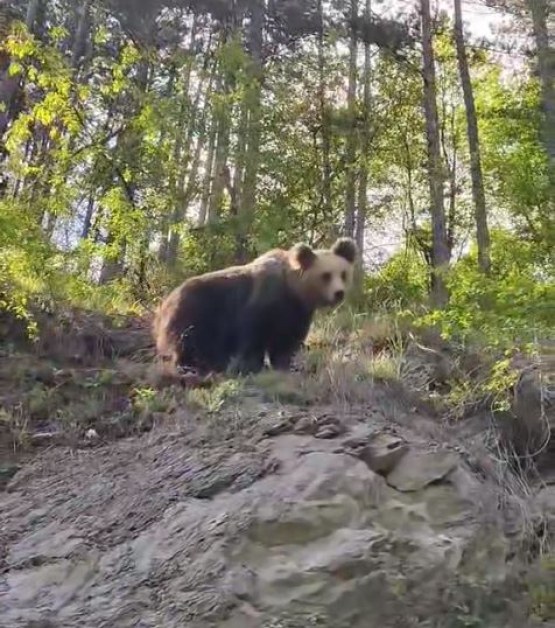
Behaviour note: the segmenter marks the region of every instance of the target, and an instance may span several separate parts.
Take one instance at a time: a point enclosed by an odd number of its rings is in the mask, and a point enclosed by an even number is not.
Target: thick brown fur
[[[200,372],[223,372],[234,364],[239,372],[256,372],[262,369],[266,353],[273,368],[289,369],[293,356],[306,338],[315,310],[320,307],[335,305],[343,299],[352,279],[352,269],[357,251],[353,240],[342,238],[330,250],[312,250],[308,245],[298,244],[288,250],[275,249],[242,266],[235,266],[191,278],[175,289],[162,303],[155,316],[153,331],[159,356],[167,360],[175,367],[192,368]]]

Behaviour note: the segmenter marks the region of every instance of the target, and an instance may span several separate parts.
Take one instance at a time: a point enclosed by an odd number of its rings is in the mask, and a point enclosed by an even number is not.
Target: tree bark
[[[432,230],[431,300],[434,307],[440,308],[446,306],[448,299],[448,293],[444,274],[448,268],[450,256],[446,236],[445,214],[443,190],[443,171],[440,148],[436,94],[436,79],[432,32],[432,24],[429,0],[421,0],[422,51],[423,61],[423,95],[427,142],[428,168],[428,178],[431,210]]]
[[[123,272],[126,257],[131,243],[124,239],[120,239],[117,258],[104,259],[99,279],[100,284],[105,284],[121,276]],[[126,128],[120,132],[117,138],[117,145],[122,154],[129,155],[131,164],[132,156],[136,154],[142,139],[140,135],[133,129]],[[141,100],[147,94],[149,85],[149,62],[144,59],[139,62],[137,77],[137,89]],[[135,206],[137,188],[134,174],[128,182],[123,180],[121,173],[116,169],[114,173],[115,177],[124,188],[129,203]],[[118,236],[110,229],[106,241],[107,246],[112,244]],[[130,115],[134,114],[140,106],[140,101],[130,103]]]
[[[454,0],[454,11],[455,15],[454,30],[458,66],[464,100],[467,126],[467,134],[470,157],[470,167],[478,252],[478,261],[480,269],[485,273],[489,273],[491,265],[490,252],[490,242],[485,195],[482,171],[480,146],[477,116],[464,39],[461,0]]]
[[[84,0],[84,1],[79,10],[79,16],[78,23],[72,47],[72,65],[74,68],[78,68],[83,57],[86,53],[87,45],[87,39],[90,27],[89,23],[92,0]]]
[[[42,8],[43,0],[31,0],[28,4],[26,16],[26,26],[30,32],[35,32],[36,24],[38,18]]]
[[[214,156],[208,209],[208,223],[213,224],[219,220],[226,179],[227,165],[229,155],[231,114],[228,98],[231,86],[229,77],[221,75],[219,79],[219,84],[217,90],[220,103],[215,106],[214,121],[216,132],[214,143]],[[228,37],[225,33],[220,45],[225,46]]]
[[[232,188],[236,206],[232,208],[232,214],[237,213],[238,208],[241,206],[243,190],[245,170],[247,155],[247,133],[249,118],[249,107],[245,98],[241,104],[240,110],[239,121],[237,131],[237,145],[234,158],[234,170],[232,184]]]
[[[363,94],[362,129],[361,131],[360,144],[361,155],[358,179],[358,199],[356,215],[355,238],[359,251],[359,266],[357,274],[357,283],[361,283],[363,277],[364,241],[367,213],[368,162],[370,146],[371,131],[370,126],[371,114],[371,77],[372,71],[370,41],[364,41]],[[366,0],[364,12],[365,19],[368,24],[371,18],[371,0]]]
[[[208,146],[207,156],[205,162],[200,205],[198,225],[202,227],[206,224],[209,211],[209,206],[214,167],[214,160],[216,140],[216,124],[214,118],[210,122],[210,126]]]
[[[324,216],[331,216],[332,203],[331,194],[331,140],[329,110],[326,102],[325,59],[325,30],[323,0],[318,0],[317,8],[318,14],[318,97],[320,113],[321,134],[322,142],[322,178],[321,203]]]
[[[555,11],[550,4],[549,0],[526,0],[531,15],[538,59],[538,71],[541,88],[541,94],[544,117],[542,136],[545,148],[550,161],[550,174],[555,185],[555,46],[550,41],[550,35],[548,29],[548,24],[550,11]]]
[[[358,0],[351,0],[350,11],[350,20],[351,28],[349,48],[349,61],[347,103],[349,126],[349,132],[346,145],[346,188],[345,205],[344,234],[349,237],[354,237],[356,206],[355,207],[357,178],[356,167],[357,133],[357,113],[356,109],[357,79],[357,64],[358,40],[356,32],[356,23],[358,16]]]
[[[248,110],[248,119],[247,142],[244,179],[240,208],[238,208],[239,216],[236,256],[238,262],[243,263],[247,261],[249,253],[248,240],[248,234],[251,229],[255,212],[257,179],[258,177],[261,129],[261,91],[263,75],[262,47],[265,6],[263,0],[256,0],[251,8],[249,37],[250,59],[247,75],[249,82],[246,91],[246,102]]]

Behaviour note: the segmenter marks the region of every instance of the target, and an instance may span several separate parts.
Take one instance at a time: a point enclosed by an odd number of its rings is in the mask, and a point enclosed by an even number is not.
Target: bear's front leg
[[[264,365],[264,352],[251,352],[245,354],[239,355],[236,360],[235,365],[233,370],[240,375],[256,374],[262,370]]]
[[[242,375],[260,372],[264,366],[264,358],[266,352],[264,338],[264,330],[260,315],[256,310],[249,310],[244,316],[239,326],[238,333],[237,352],[234,362],[234,371]]]
[[[290,371],[291,369],[294,352],[288,351],[271,351],[269,354],[269,358],[271,366],[273,369],[281,371]]]

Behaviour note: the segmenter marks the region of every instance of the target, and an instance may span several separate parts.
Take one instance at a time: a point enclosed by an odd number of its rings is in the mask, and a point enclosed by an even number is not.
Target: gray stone
[[[408,445],[401,439],[386,433],[380,433],[373,436],[368,444],[361,449],[358,453],[358,457],[366,463],[371,470],[382,475],[387,476],[397,465],[409,449]]]
[[[401,491],[417,491],[434,482],[440,481],[452,471],[457,466],[459,459],[456,454],[449,452],[419,452],[411,451],[403,456],[399,463],[387,477],[387,482],[395,488]]]
[[[399,439],[358,433],[356,442],[346,437],[339,452],[337,440],[318,439],[312,434],[283,434],[265,439],[263,425],[256,440],[247,427],[230,442],[230,430],[208,442],[205,430],[195,444],[191,426],[187,432],[166,437],[151,435],[85,451],[51,450],[17,477],[13,492],[0,494],[0,527],[5,548],[0,583],[0,625],[12,628],[26,628],[39,620],[67,628],[102,626],[165,628],[305,628],[312,625],[339,628],[391,628],[417,626],[451,626],[452,608],[466,609],[477,597],[476,585],[466,592],[458,586],[461,573],[471,582],[502,582],[507,573],[508,544],[500,526],[485,526],[474,495],[484,484],[469,477],[454,454],[405,452],[386,479],[352,452],[372,446],[376,469],[385,472],[388,451],[403,449]],[[497,620],[484,615],[483,626],[525,628],[526,622],[511,609]]]

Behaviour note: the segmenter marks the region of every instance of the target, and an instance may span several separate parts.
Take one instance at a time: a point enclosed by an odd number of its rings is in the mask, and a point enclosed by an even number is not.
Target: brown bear
[[[316,309],[327,306],[334,306],[342,302],[352,283],[353,271],[358,248],[351,238],[339,238],[330,249],[314,250],[306,244],[297,244],[288,250],[274,249],[245,265],[230,267],[188,279],[169,294],[156,311],[153,329],[158,355],[178,368],[191,368],[201,373],[224,372],[234,363],[240,373],[259,372],[262,368],[267,354],[272,368],[289,369],[293,357],[306,338]]]

